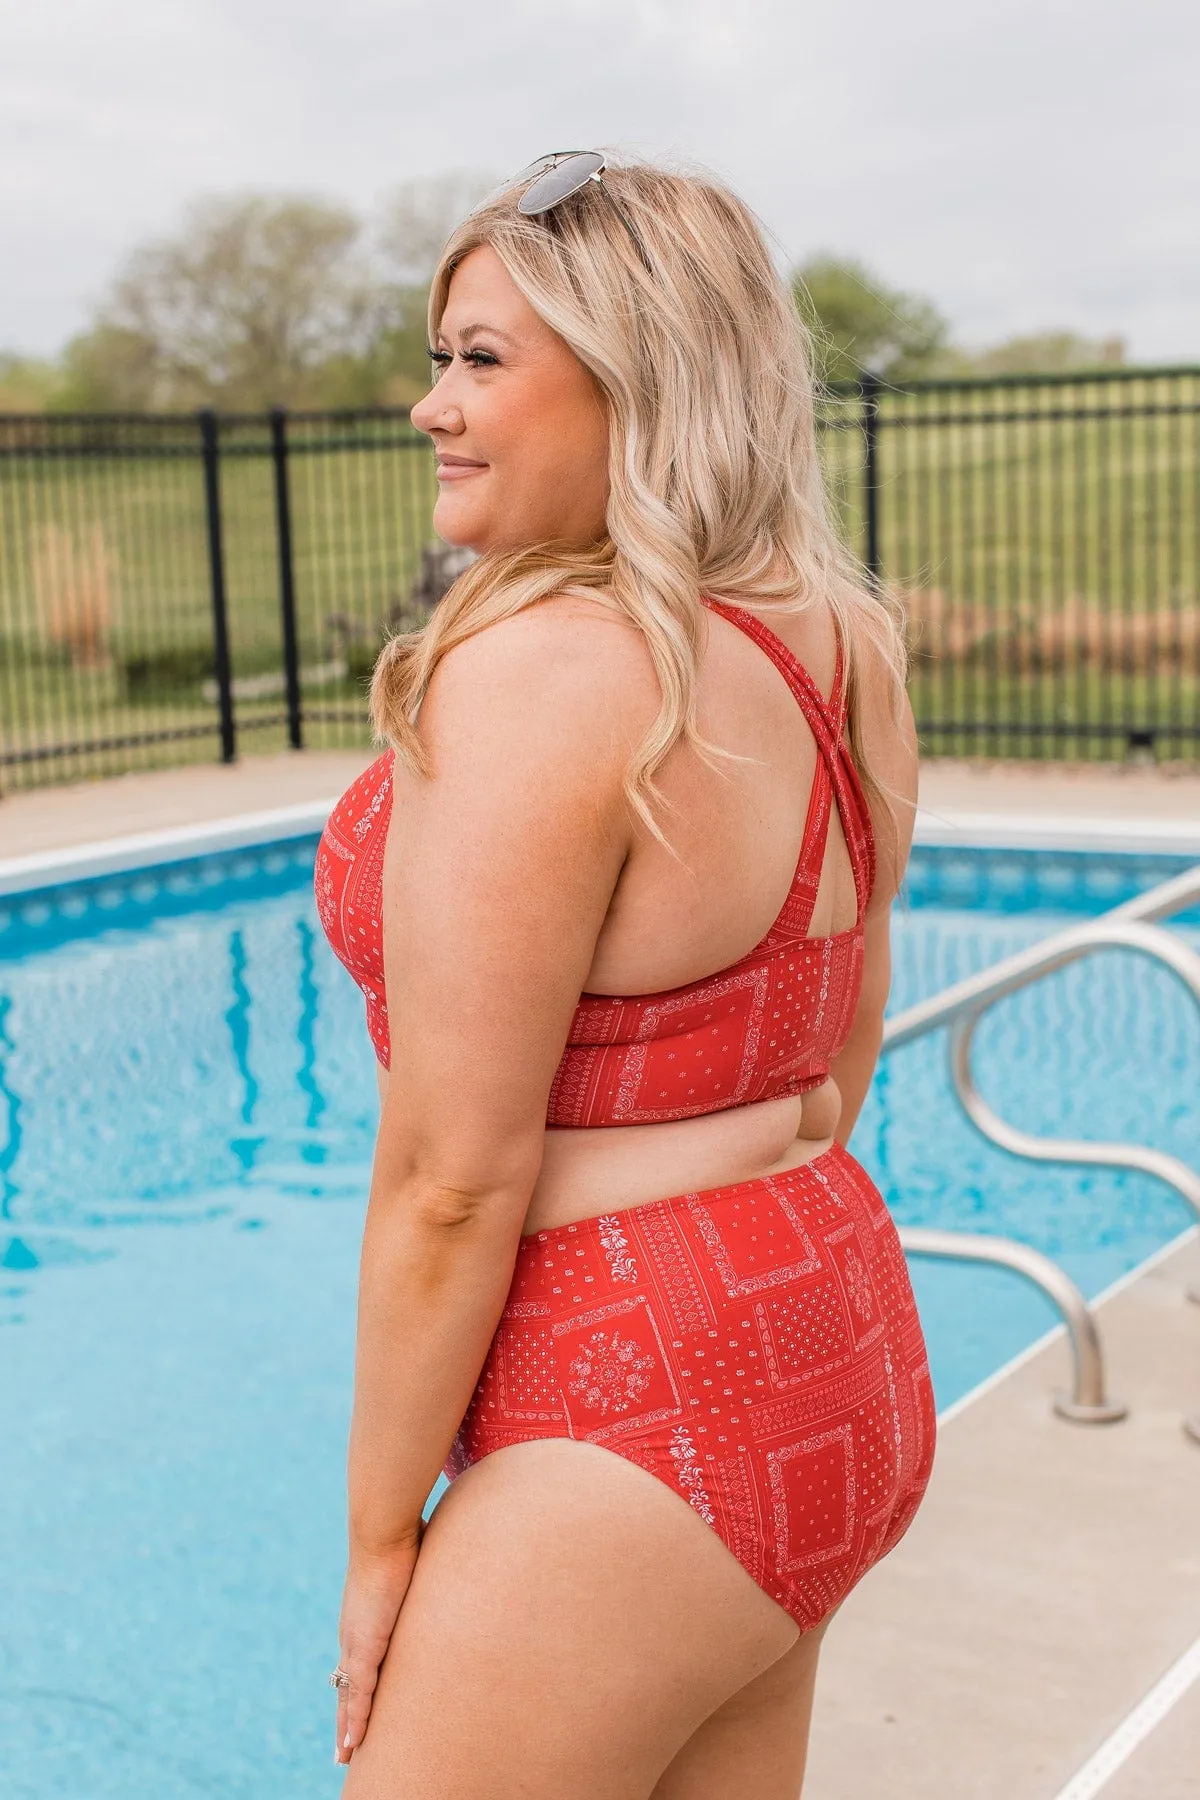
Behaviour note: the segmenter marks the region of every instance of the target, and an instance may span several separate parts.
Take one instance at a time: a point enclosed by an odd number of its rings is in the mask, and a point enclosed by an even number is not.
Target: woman
[[[388,748],[338,803],[322,841],[315,881],[325,931],[363,988],[380,1071],[381,1112],[362,1258],[336,1754],[349,1763],[346,1800],[484,1795],[490,1800],[792,1800],[800,1792],[818,1648],[833,1609],[909,1525],[929,1477],[935,1426],[924,1345],[896,1232],[877,1191],[843,1147],[870,1084],[889,979],[889,913],[911,841],[916,758],[897,627],[882,601],[858,583],[826,517],[802,329],[750,213],[713,181],[568,152],[546,159],[466,220],[445,248],[429,303],[436,384],[411,415],[438,455],[437,533],[479,553],[424,630],[387,643],[371,684],[372,721]],[[454,1481],[423,1531],[421,1510],[443,1464]]]

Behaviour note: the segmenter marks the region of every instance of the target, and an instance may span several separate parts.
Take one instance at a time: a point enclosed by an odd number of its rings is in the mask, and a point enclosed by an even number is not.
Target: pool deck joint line
[[[1111,1733],[1054,1800],[1092,1800],[1185,1695],[1200,1676],[1200,1637],[1193,1643]],[[938,1414],[938,1430],[997,1388],[1051,1344],[1066,1335],[1066,1326],[1060,1321]],[[1200,1224],[1193,1224],[1111,1283],[1088,1302],[1094,1313],[1200,1236]]]
[[[1056,1796],[1054,1800],[1093,1800],[1150,1734],[1164,1719],[1200,1677],[1200,1640],[1199,1636],[1100,1746],[1089,1760]]]
[[[1055,1419],[1049,1402],[1068,1362],[1063,1331],[1058,1327],[939,1415],[940,1442],[929,1494],[904,1540],[849,1597],[823,1651],[809,1767],[814,1795],[875,1795],[881,1767],[896,1800],[1089,1800],[1111,1782],[1103,1800],[1193,1800],[1198,1687],[1188,1646],[1200,1643],[1196,1518],[1200,1484],[1200,1453],[1180,1427],[1200,1399],[1200,1311],[1185,1298],[1199,1271],[1200,1229],[1192,1225],[1098,1296],[1108,1369],[1132,1411],[1121,1425],[1089,1428]]]

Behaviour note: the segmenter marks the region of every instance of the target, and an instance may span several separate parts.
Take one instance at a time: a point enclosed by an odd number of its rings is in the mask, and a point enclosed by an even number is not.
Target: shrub
[[[215,664],[211,643],[193,643],[150,652],[138,652],[122,658],[122,672],[125,698],[136,703],[176,697],[182,692],[199,687],[203,680],[214,678]]]

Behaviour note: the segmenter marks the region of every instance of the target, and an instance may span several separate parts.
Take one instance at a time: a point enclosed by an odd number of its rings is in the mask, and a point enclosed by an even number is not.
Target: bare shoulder
[[[660,705],[660,692],[643,634],[604,598],[564,592],[487,626],[448,651],[437,663],[419,714],[418,729],[434,756],[469,737],[474,743],[515,734],[564,755],[572,751],[589,756],[608,751],[625,756],[647,730]]]

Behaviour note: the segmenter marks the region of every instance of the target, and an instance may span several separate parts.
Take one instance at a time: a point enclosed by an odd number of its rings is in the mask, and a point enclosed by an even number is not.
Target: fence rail
[[[233,759],[246,733],[262,748],[368,744],[365,684],[385,630],[419,618],[430,595],[434,482],[427,441],[400,411],[332,414],[0,416],[0,786],[26,785],[210,756]],[[1196,760],[1200,753],[1200,369],[1164,369],[886,385],[874,378],[826,393],[819,408],[824,465],[845,531],[876,580],[901,593],[910,621],[913,702],[924,747],[930,753]]]

